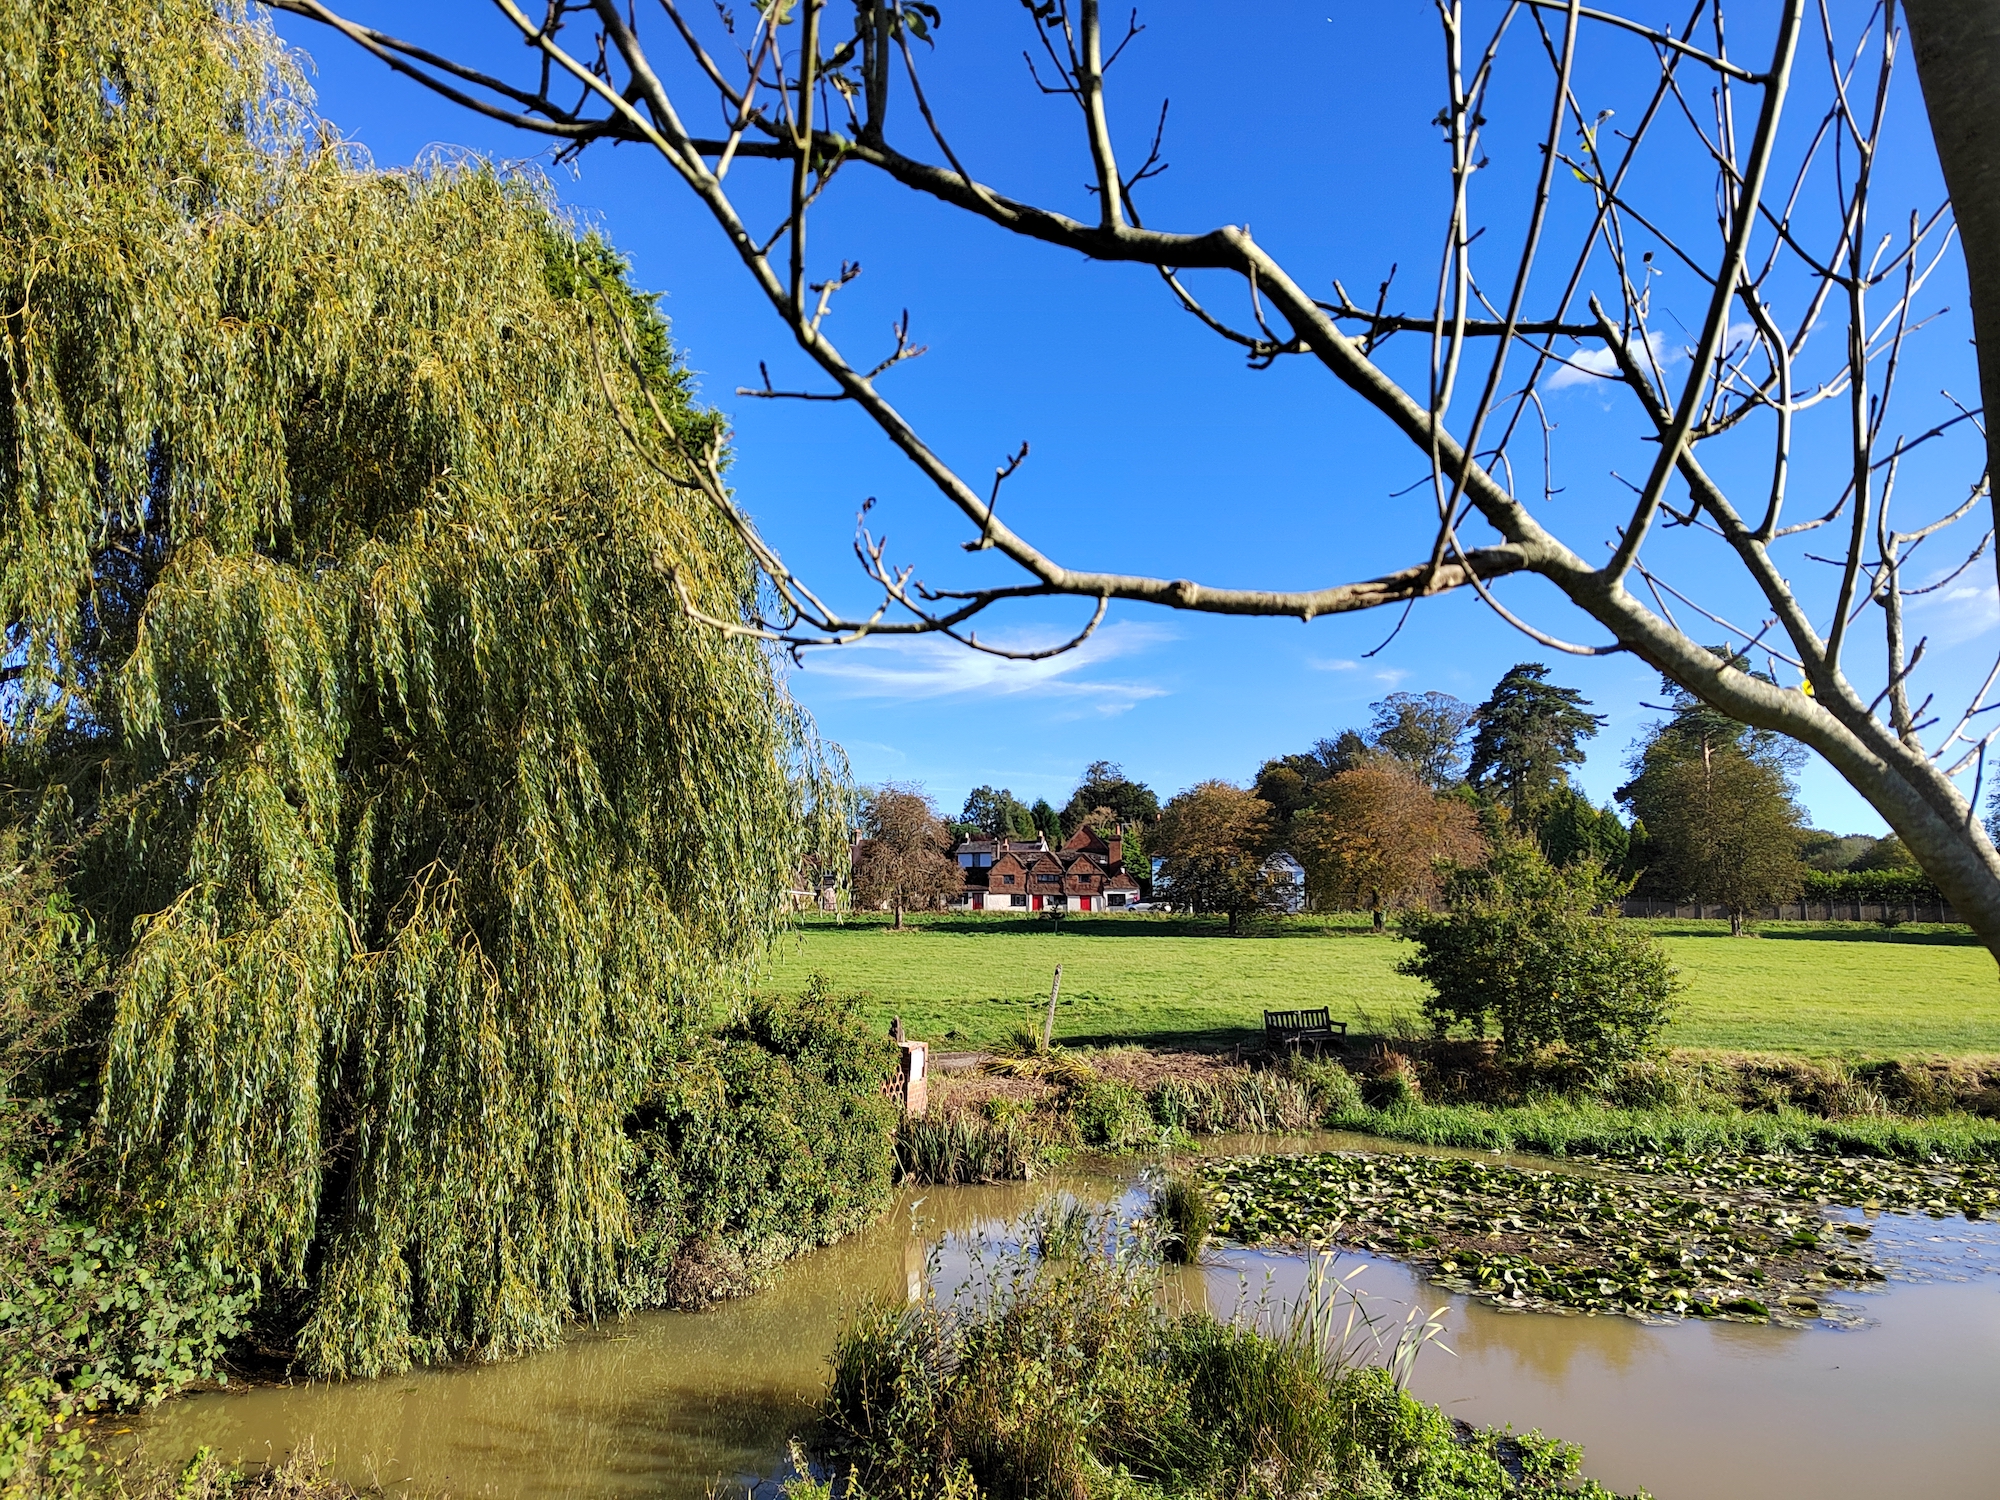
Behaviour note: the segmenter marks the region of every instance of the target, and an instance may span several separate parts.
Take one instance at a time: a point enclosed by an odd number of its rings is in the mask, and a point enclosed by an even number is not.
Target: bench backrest
[[[1328,1008],[1314,1010],[1264,1011],[1266,1031],[1303,1031],[1332,1029]]]

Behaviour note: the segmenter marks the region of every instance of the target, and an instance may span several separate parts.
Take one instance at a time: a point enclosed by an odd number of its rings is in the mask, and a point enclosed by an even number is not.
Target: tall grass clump
[[[1344,1114],[1361,1107],[1360,1088],[1353,1076],[1339,1063],[1297,1060],[1271,1070],[1241,1069],[1201,1082],[1170,1077],[1155,1088],[1148,1101],[1154,1118],[1163,1128],[1191,1135],[1237,1132],[1264,1134],[1297,1133],[1319,1128],[1330,1115]]]
[[[1154,1196],[1154,1215],[1159,1230],[1162,1254],[1169,1262],[1188,1263],[1198,1260],[1212,1231],[1214,1216],[1213,1207],[1199,1183],[1187,1173],[1174,1173],[1161,1184]]]
[[[1014,1116],[993,1121],[966,1114],[940,1114],[903,1119],[894,1141],[898,1177],[903,1181],[948,1186],[1034,1179],[1049,1167],[1055,1151],[1026,1120]]]
[[[1402,1388],[1408,1358],[1369,1363],[1384,1347],[1365,1318],[1338,1323],[1344,1283],[1322,1273],[1296,1308],[1266,1319],[1220,1321],[1206,1312],[1170,1313],[1163,1306],[1157,1263],[1100,1226],[1100,1232],[1061,1237],[1062,1254],[1037,1255],[1034,1233],[982,1277],[964,1301],[879,1305],[856,1318],[838,1340],[814,1464],[822,1475],[844,1475],[847,1500],[993,1496],[1200,1500],[1348,1495],[1417,1500],[1498,1500],[1527,1493],[1560,1493],[1609,1500],[1608,1491],[1578,1476],[1579,1450],[1544,1438],[1465,1429]],[[830,1494],[828,1480],[808,1477],[793,1487],[794,1496]],[[1433,1324],[1389,1345],[1414,1352]]]

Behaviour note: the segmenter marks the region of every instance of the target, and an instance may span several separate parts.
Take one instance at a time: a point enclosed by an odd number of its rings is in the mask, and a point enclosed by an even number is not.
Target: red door
[[[1031,909],[1038,911],[1042,909],[1043,905],[1043,898],[1039,894],[1031,896]]]

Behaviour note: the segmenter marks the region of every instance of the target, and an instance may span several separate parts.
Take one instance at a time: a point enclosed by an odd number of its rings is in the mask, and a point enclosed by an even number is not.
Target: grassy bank
[[[1026,1228],[1024,1249],[987,1269],[987,1294],[972,1307],[883,1305],[862,1316],[839,1341],[817,1447],[822,1472],[843,1477],[848,1500],[1025,1495],[1091,1500],[1220,1500],[1226,1497],[1370,1496],[1385,1500],[1500,1500],[1530,1493],[1610,1500],[1607,1490],[1578,1476],[1580,1451],[1542,1436],[1468,1427],[1407,1395],[1399,1383],[1423,1338],[1368,1343],[1342,1330],[1339,1281],[1323,1277],[1297,1311],[1255,1327],[1165,1311],[1158,1264],[1129,1245],[1107,1246],[1108,1226],[1058,1214]],[[791,1485],[791,1500],[831,1500],[834,1484],[810,1480]]]
[[[906,933],[888,932],[885,919],[808,917],[779,943],[769,970],[770,987],[796,991],[817,968],[837,991],[857,991],[878,1026],[900,1013],[913,1034],[949,1045],[988,1046],[1046,1006],[1052,970],[1064,967],[1057,1032],[1079,1046],[1121,1043],[1227,1046],[1259,1035],[1262,1009],[1325,1005],[1337,1019],[1415,1011],[1423,990],[1394,969],[1406,945],[1369,932],[1364,918],[1304,918],[1264,923],[1248,938],[1224,938],[1219,920],[1140,916],[1072,916],[1061,923],[1002,916],[921,917]],[[1919,1055],[2000,1055],[2000,983],[1992,956],[1962,929],[1770,922],[1747,939],[1731,939],[1724,923],[1660,920],[1642,924],[1663,942],[1690,982],[1681,1011],[1665,1039],[1672,1046],[1867,1058]]]
[[[1906,1161],[2000,1162],[2000,1122],[1957,1113],[1928,1118],[1864,1117],[1829,1119],[1789,1108],[1775,1113],[1686,1107],[1621,1108],[1596,1102],[1558,1099],[1504,1107],[1408,1104],[1389,1109],[1333,1110],[1323,1116],[1323,1126],[1418,1144],[1563,1156],[1629,1157],[1727,1152],[1870,1156]]]
[[[1782,1158],[1809,1165],[1786,1170],[1824,1201],[1863,1203],[1878,1198],[1918,1209],[1931,1206],[1922,1191],[1891,1190],[1826,1164],[1837,1158],[1875,1158],[1918,1180],[1938,1162],[1976,1170],[1980,1184],[2000,1184],[2000,1109],[1995,1109],[1995,1071],[1885,1064],[1870,1072],[1781,1060],[1647,1061],[1568,1081],[1501,1070],[1469,1044],[1455,1043],[1341,1063],[1293,1060],[1274,1067],[1246,1067],[1221,1058],[1118,1050],[1044,1053],[1002,1060],[1011,1076],[941,1078],[929,1117],[903,1121],[897,1141],[898,1169],[905,1179],[944,1184],[1031,1178],[1077,1151],[1174,1151],[1219,1133],[1292,1134],[1323,1128],[1431,1146],[1652,1162],[1651,1170],[1682,1171],[1693,1158]],[[1984,1213],[2000,1211],[2000,1193],[1984,1189],[1942,1207]]]

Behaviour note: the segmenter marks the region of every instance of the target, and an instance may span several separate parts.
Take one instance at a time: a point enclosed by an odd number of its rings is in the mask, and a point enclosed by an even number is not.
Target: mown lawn
[[[1422,987],[1393,970],[1404,944],[1371,935],[1359,920],[1310,918],[1264,925],[1255,936],[1232,939],[1208,920],[1139,916],[1068,917],[1058,933],[1046,920],[971,916],[920,918],[898,935],[882,919],[809,917],[779,942],[765,986],[795,991],[816,968],[839,990],[864,994],[869,1014],[884,1027],[899,1013],[911,1033],[947,1045],[973,1046],[997,1040],[1018,1024],[1040,1025],[1054,966],[1064,967],[1057,1033],[1075,1044],[1187,1041],[1226,1045],[1260,1030],[1262,1009],[1320,1006],[1351,1022],[1416,1010]],[[1822,924],[1767,924],[1755,938],[1731,939],[1723,923],[1660,920],[1644,923],[1667,945],[1691,984],[1667,1041],[1678,1046],[1857,1056],[2000,1054],[2000,982],[1992,957],[1962,929],[1883,929]]]

